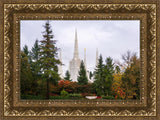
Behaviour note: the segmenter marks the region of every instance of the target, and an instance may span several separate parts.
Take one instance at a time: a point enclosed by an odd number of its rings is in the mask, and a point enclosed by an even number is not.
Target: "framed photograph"
[[[36,1],[10,0],[8,1],[0,0],[0,49],[1,64],[0,85],[0,117],[2,120],[15,119],[57,119],[116,119],[140,119],[151,119],[160,120],[160,97],[157,95],[160,94],[160,79],[159,72],[160,64],[159,60],[160,40],[160,30],[159,26],[160,22],[160,0],[155,0],[151,1],[147,0],[137,1],[115,0],[111,1],[107,0],[97,1],[90,0],[86,1],[74,1],[70,0],[58,1],[49,1],[42,0]]]
[[[130,99],[139,100],[140,98],[140,60],[139,55],[140,39],[140,21],[136,20],[122,20],[120,21],[114,20],[52,20],[48,21],[32,20],[20,20],[20,38],[21,48],[20,52],[21,57],[20,72],[20,99],[24,100],[35,99],[63,99],[74,100],[99,99],[118,100],[116,99],[125,100],[125,99],[132,100]],[[51,26],[55,26],[53,29],[54,33],[54,37],[52,31]],[[36,29],[34,33],[29,30],[33,30]],[[126,31],[128,31],[128,36],[126,35]],[[130,26],[127,28],[122,26]],[[51,46],[47,48],[47,44]],[[47,36],[50,39],[47,41]],[[57,40],[52,40],[52,37]],[[105,55],[105,60],[102,59]],[[43,28],[44,26],[44,31],[42,34]],[[88,38],[86,35],[87,32]],[[114,47],[110,45],[114,45]]]

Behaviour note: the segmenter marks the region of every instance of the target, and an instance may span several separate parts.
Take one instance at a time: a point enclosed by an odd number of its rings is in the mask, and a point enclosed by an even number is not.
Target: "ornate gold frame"
[[[160,0],[154,0],[151,1],[147,0],[141,0],[140,2],[137,0],[132,0],[128,1],[124,0],[114,0],[112,1],[108,0],[104,0],[97,2],[92,0],[84,1],[75,1],[69,0],[59,1],[41,0],[37,1],[9,0],[10,1],[1,0],[0,3],[0,38],[2,38],[0,41],[0,55],[1,59],[0,70],[0,89],[1,87],[0,94],[1,94],[0,99],[1,100],[0,105],[2,106],[0,109],[0,118],[5,119],[44,119],[48,116],[48,119],[92,119],[113,119],[149,119],[153,119],[157,120],[160,119],[160,98],[158,95],[160,92],[159,84],[160,80],[160,75],[158,74],[160,66],[159,58],[160,56],[160,37],[159,39],[160,33],[159,27],[160,21]],[[20,62],[19,56],[20,48],[20,20],[27,20],[25,19],[34,20],[46,19],[67,20],[136,20],[140,20],[140,38],[141,76],[141,96],[140,100],[129,100],[131,101],[119,100],[112,101],[106,100],[87,100],[83,101],[61,100],[20,100],[19,84]]]

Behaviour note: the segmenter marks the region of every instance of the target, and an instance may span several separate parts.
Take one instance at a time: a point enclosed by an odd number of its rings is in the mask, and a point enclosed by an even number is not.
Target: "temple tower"
[[[84,62],[86,73],[87,79],[88,77],[88,82],[91,83],[93,81],[89,78],[89,74],[90,74],[88,70],[87,69],[86,54],[86,47],[84,50]]]
[[[74,52],[73,57],[69,64],[69,70],[71,77],[72,81],[77,81],[77,78],[80,66],[81,60],[79,59],[78,44],[77,34],[77,30],[75,30],[75,37]]]

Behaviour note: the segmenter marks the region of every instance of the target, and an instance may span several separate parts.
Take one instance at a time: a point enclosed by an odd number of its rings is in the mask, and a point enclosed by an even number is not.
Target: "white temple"
[[[98,63],[99,59],[98,61],[99,56],[98,53],[98,49],[97,47],[96,54],[96,66],[94,67],[98,66]]]
[[[73,81],[77,81],[77,78],[80,66],[81,60],[79,57],[78,46],[77,31],[76,29],[75,34],[75,40],[74,51],[73,58],[69,63],[69,72],[71,76],[71,80]]]
[[[75,32],[75,38],[74,51],[72,60],[69,62],[69,70],[70,76],[72,81],[77,82],[77,78],[79,73],[80,65],[82,60],[79,58],[78,45],[77,30]],[[94,81],[93,76],[90,80],[89,75],[89,71],[87,69],[86,54],[86,47],[84,50],[84,63],[86,71],[86,75],[88,79],[88,82],[92,83]],[[62,65],[59,65],[58,70],[60,77],[63,78],[63,76]],[[97,48],[96,55],[96,62],[95,64],[97,67],[98,63],[98,50]],[[60,50],[59,57],[59,59],[62,63],[61,52]]]

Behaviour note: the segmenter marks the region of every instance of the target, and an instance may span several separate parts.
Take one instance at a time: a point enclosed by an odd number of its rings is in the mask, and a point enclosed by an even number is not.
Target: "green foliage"
[[[84,64],[84,62],[82,61],[80,66],[79,75],[77,79],[78,79],[78,84],[83,85],[87,84],[88,83],[88,79],[86,75],[86,70]]]
[[[39,50],[38,40],[36,40],[34,44],[34,45],[29,53],[30,53],[31,60],[30,61],[32,62],[30,62],[32,73],[34,83],[34,87],[38,95],[39,92],[38,90],[38,86],[37,79],[38,81],[41,77],[40,72],[40,64],[38,60],[39,60],[39,56],[40,48]]]
[[[47,21],[44,27],[45,29],[45,31],[43,33],[43,40],[40,41],[41,45],[40,43],[40,56],[39,60],[41,64],[41,69],[42,67],[43,71],[50,70],[57,72],[58,72],[58,64],[60,64],[60,62],[57,56],[58,52],[57,54],[58,48],[54,45],[56,44],[56,40],[53,40],[53,36],[54,37],[52,33],[51,27],[49,23],[49,21]]]
[[[70,94],[67,96],[71,99],[81,99],[82,98],[81,94]]]
[[[20,82],[21,86],[20,84],[21,92],[21,94],[36,94],[32,92],[33,88],[32,89],[33,80],[32,71],[31,73],[30,65],[28,59],[28,57],[22,50],[21,55],[21,67],[20,71],[21,69],[20,78]]]
[[[104,84],[105,80],[104,75],[104,67],[102,55],[100,55],[98,65],[96,67],[94,74],[94,79],[95,79],[94,83],[94,87],[96,91],[99,96],[103,95],[105,91]]]
[[[126,95],[126,99],[128,99],[128,96],[135,96],[135,94],[137,95],[136,98],[139,98],[140,94],[139,83],[140,85],[140,61],[137,57],[136,54],[132,54],[132,56],[130,56],[130,62],[128,62],[128,65],[124,72],[124,74],[122,76],[122,85],[121,85],[122,87],[125,91]]]
[[[91,94],[96,93],[96,96],[102,96],[102,99],[140,99],[140,60],[135,53],[127,52],[127,54],[122,56],[124,61],[123,65],[115,66],[111,57],[107,57],[104,64],[103,59],[100,54],[98,65],[96,67],[94,73],[90,72],[90,78],[94,77],[94,83],[89,83],[86,74],[86,70],[83,61],[81,63],[78,79],[78,82],[72,82],[70,79],[70,74],[67,70],[64,79],[59,81],[60,78],[58,72],[58,64],[61,64],[57,57],[57,49],[55,45],[57,41],[53,40],[52,30],[50,28],[49,22],[46,22],[45,26],[45,30],[43,36],[43,40],[41,41],[41,45],[38,44],[38,40],[36,40],[34,45],[30,52],[27,47],[29,46],[25,45],[21,52],[21,62],[20,77],[20,81],[21,99],[76,99],[82,99],[82,96],[90,95]],[[123,66],[123,69],[119,68]]]
[[[69,94],[65,96],[61,95],[62,96],[50,96],[50,99],[69,99],[73,100],[82,99],[82,98],[81,94]]]
[[[112,96],[102,96],[102,99],[110,99],[111,100],[115,98]]]
[[[38,40],[36,40],[33,47],[32,46],[31,52],[32,60],[37,61],[39,60],[39,55],[40,49],[38,44]]]
[[[64,100],[65,99],[69,99],[69,97],[67,96],[50,96],[50,99],[60,99]]]
[[[93,84],[96,91],[99,96],[104,95],[110,95],[112,94],[111,89],[113,80],[114,66],[112,58],[108,57],[106,60],[106,64],[103,64],[103,59],[101,55],[100,55],[98,64],[96,68],[94,73],[95,75],[95,79],[94,84]]]
[[[38,77],[40,73],[41,75],[40,71],[40,67],[39,56],[40,49],[38,44],[38,40],[36,40],[33,47],[32,48],[30,53],[31,57],[31,62],[32,60],[31,65],[31,67],[33,75],[35,79],[39,79],[36,77]]]
[[[67,80],[71,81],[70,76],[70,74],[68,70],[67,70],[65,74],[65,75],[64,79]]]
[[[104,73],[103,74],[105,79],[104,86],[105,91],[105,95],[111,95],[112,93],[111,94],[111,89],[113,81],[113,75],[115,71],[114,70],[114,66],[113,59],[110,57],[109,56],[106,60],[106,63],[104,67]]]
[[[90,80],[93,76],[93,74],[90,70],[89,75]]]
[[[115,73],[120,73],[121,71],[119,66],[117,64],[115,68]]]
[[[58,64],[60,64],[60,62],[57,56],[58,52],[57,54],[58,48],[54,45],[56,44],[56,40],[53,40],[53,36],[54,37],[52,33],[51,27],[49,21],[47,21],[44,26],[45,30],[43,33],[43,40],[40,41],[41,44],[40,45],[39,59],[40,67],[42,71],[43,75],[42,76],[46,78],[47,85],[46,86],[46,91],[47,89],[46,95],[46,99],[49,99],[49,82],[51,81],[55,84],[57,83],[60,78],[58,74]]]
[[[23,47],[23,51],[26,56],[30,55],[29,54],[28,46],[26,45]]]
[[[63,89],[60,94],[62,95],[60,96],[64,96],[62,97],[67,96],[68,96],[68,92]]]

